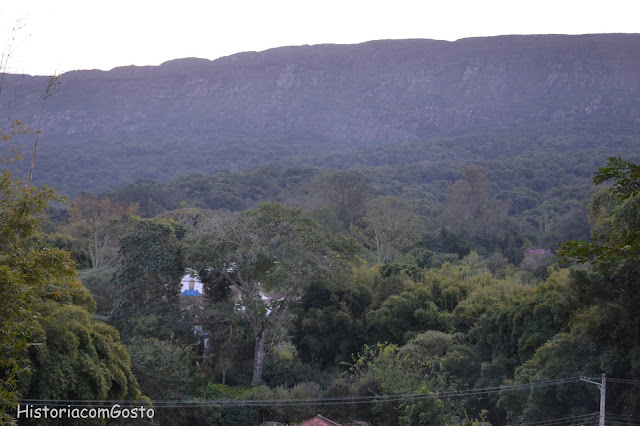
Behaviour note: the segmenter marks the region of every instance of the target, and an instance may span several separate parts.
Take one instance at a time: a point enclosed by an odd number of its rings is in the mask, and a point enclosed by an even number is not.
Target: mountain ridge
[[[327,44],[280,47],[258,52],[242,52],[213,60],[189,58],[168,61],[158,66],[125,66],[106,71],[71,71],[60,76],[61,91],[47,100],[42,118],[41,155],[47,164],[57,165],[56,155],[82,148],[99,151],[117,162],[132,158],[171,155],[181,148],[192,150],[207,158],[208,164],[196,169],[200,172],[251,166],[241,155],[242,151],[258,158],[269,155],[270,146],[276,145],[317,155],[336,150],[435,138],[455,132],[507,132],[522,129],[552,133],[599,132],[605,130],[636,133],[640,125],[640,34],[594,34],[586,35],[519,35],[469,38],[452,41],[416,39],[371,41],[352,45]],[[36,122],[47,77],[34,77],[6,74],[4,93],[12,93],[12,99],[1,102],[0,114]],[[66,155],[66,165],[85,167],[77,158]],[[224,152],[224,162],[207,151]],[[159,177],[157,170],[137,177]]]

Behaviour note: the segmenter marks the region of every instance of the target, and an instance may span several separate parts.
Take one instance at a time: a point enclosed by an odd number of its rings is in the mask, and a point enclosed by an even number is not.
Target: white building
[[[183,276],[181,280],[180,296],[198,296],[203,295],[204,291],[203,288],[203,284],[200,280],[197,274],[188,273]]]

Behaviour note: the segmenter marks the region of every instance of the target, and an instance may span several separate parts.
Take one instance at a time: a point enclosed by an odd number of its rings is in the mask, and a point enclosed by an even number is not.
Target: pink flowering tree
[[[521,269],[531,272],[537,277],[542,278],[546,278],[547,274],[547,269],[554,256],[553,252],[551,250],[540,248],[527,248],[524,253],[524,257],[520,265]]]

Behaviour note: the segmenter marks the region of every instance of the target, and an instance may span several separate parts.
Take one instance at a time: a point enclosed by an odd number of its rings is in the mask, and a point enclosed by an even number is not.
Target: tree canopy
[[[255,208],[227,218],[214,220],[204,225],[203,233],[198,237],[196,247],[200,248],[199,262],[236,291],[238,310],[248,323],[255,339],[254,369],[252,383],[260,383],[262,379],[265,355],[272,341],[277,341],[283,330],[287,328],[290,316],[289,306],[302,295],[303,289],[322,271],[328,271],[332,263],[331,255],[319,225],[301,210],[288,207],[278,203],[264,203]],[[337,267],[340,261],[333,259]]]
[[[51,399],[138,399],[142,397],[135,378],[130,369],[130,360],[115,328],[90,318],[95,310],[95,303],[87,290],[77,281],[75,268],[69,253],[47,245],[39,234],[37,214],[43,211],[50,201],[57,199],[53,189],[26,186],[4,169],[0,176],[0,317],[2,326],[0,336],[0,423],[11,422],[10,409],[15,408],[20,397]]]
[[[181,245],[176,235],[177,223],[167,220],[140,219],[135,222],[129,231],[120,239],[120,251],[121,261],[113,279],[119,296],[110,315],[126,341],[135,335],[141,337],[168,337],[172,334],[187,334],[178,303],[180,279],[184,273],[184,262]]]

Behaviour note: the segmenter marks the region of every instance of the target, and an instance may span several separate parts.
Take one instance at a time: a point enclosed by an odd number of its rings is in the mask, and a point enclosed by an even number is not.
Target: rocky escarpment
[[[491,128],[522,125],[592,125],[613,120],[621,126],[638,127],[640,122],[640,35],[611,34],[575,36],[550,35],[538,36],[510,36],[465,39],[454,42],[427,40],[396,40],[376,41],[355,45],[324,45],[278,48],[260,52],[241,53],[213,61],[194,59],[175,60],[156,67],[122,67],[108,71],[75,71],[59,76],[63,87],[47,106],[44,119],[46,136],[52,138],[110,139],[137,136],[208,140],[225,137],[238,138],[265,135],[304,135],[308,138],[359,143],[402,141],[453,128]],[[12,93],[17,112],[38,112],[39,100],[45,81],[42,77],[8,76],[4,94]]]
[[[330,165],[341,166],[344,150],[357,151],[374,145],[426,141],[457,135],[503,135],[502,140],[514,140],[516,133],[530,135],[636,133],[640,128],[640,34],[605,34],[575,36],[553,35],[470,38],[453,42],[429,40],[382,40],[353,45],[324,45],[277,48],[265,51],[240,53],[212,61],[194,58],[173,60],[155,67],[121,67],[108,71],[75,71],[60,75],[61,89],[45,103],[35,179],[76,192],[80,176],[86,190],[108,190],[140,178],[170,179],[184,173],[212,173],[225,169],[243,169],[265,164],[317,164],[314,159],[331,157]],[[0,99],[0,116],[36,123],[47,78],[7,74]],[[521,145],[503,146],[495,151],[521,149]]]

